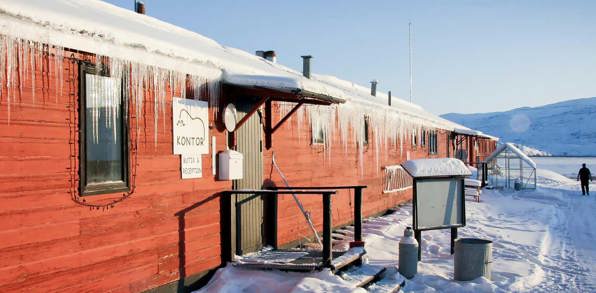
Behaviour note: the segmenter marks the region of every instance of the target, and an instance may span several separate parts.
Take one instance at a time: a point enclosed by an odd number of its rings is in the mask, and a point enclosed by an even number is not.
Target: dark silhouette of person
[[[577,180],[581,182],[582,195],[589,195],[589,181],[592,181],[591,171],[587,168],[585,163],[584,163],[578,173]]]

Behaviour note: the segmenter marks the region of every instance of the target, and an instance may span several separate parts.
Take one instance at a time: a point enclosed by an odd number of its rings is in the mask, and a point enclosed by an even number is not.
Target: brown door
[[[234,189],[261,189],[263,182],[262,132],[261,116],[260,112],[256,112],[236,131],[237,151],[243,154],[244,158],[243,171],[243,179],[234,181]],[[263,247],[264,232],[263,229],[264,207],[264,202],[261,196],[252,194],[248,195],[238,195],[235,197],[236,225],[236,253],[240,255],[249,252],[257,251]],[[239,120],[250,111],[254,104],[251,102],[236,103]]]

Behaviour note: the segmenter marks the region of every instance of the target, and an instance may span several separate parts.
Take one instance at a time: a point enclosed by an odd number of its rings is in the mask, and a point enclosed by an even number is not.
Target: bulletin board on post
[[[465,200],[464,177],[446,177],[444,178],[418,178],[414,180],[413,217],[413,221],[414,229],[419,231],[441,229],[456,228],[465,226]]]

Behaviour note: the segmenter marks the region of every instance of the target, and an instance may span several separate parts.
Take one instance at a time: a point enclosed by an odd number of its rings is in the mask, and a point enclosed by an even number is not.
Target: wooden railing
[[[362,190],[368,186],[356,185],[354,186],[336,186],[296,187],[275,187],[271,189],[258,189],[254,190],[250,189],[232,190],[224,191],[223,194],[228,196],[242,194],[254,194],[255,196],[264,195],[276,195],[274,196],[295,194],[308,195],[321,195],[323,207],[323,232],[322,263],[323,267],[331,267],[332,255],[332,219],[331,196],[337,193],[337,190],[348,189],[354,189],[354,243],[358,244],[362,244]],[[241,241],[239,238],[237,241]]]

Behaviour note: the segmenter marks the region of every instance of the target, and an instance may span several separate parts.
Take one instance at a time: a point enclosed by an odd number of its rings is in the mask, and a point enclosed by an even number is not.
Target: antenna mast
[[[409,36],[408,40],[409,48],[409,68],[410,82],[409,101],[412,102],[413,90],[413,68],[412,61],[413,57],[412,44],[412,23],[410,20],[409,25]]]

